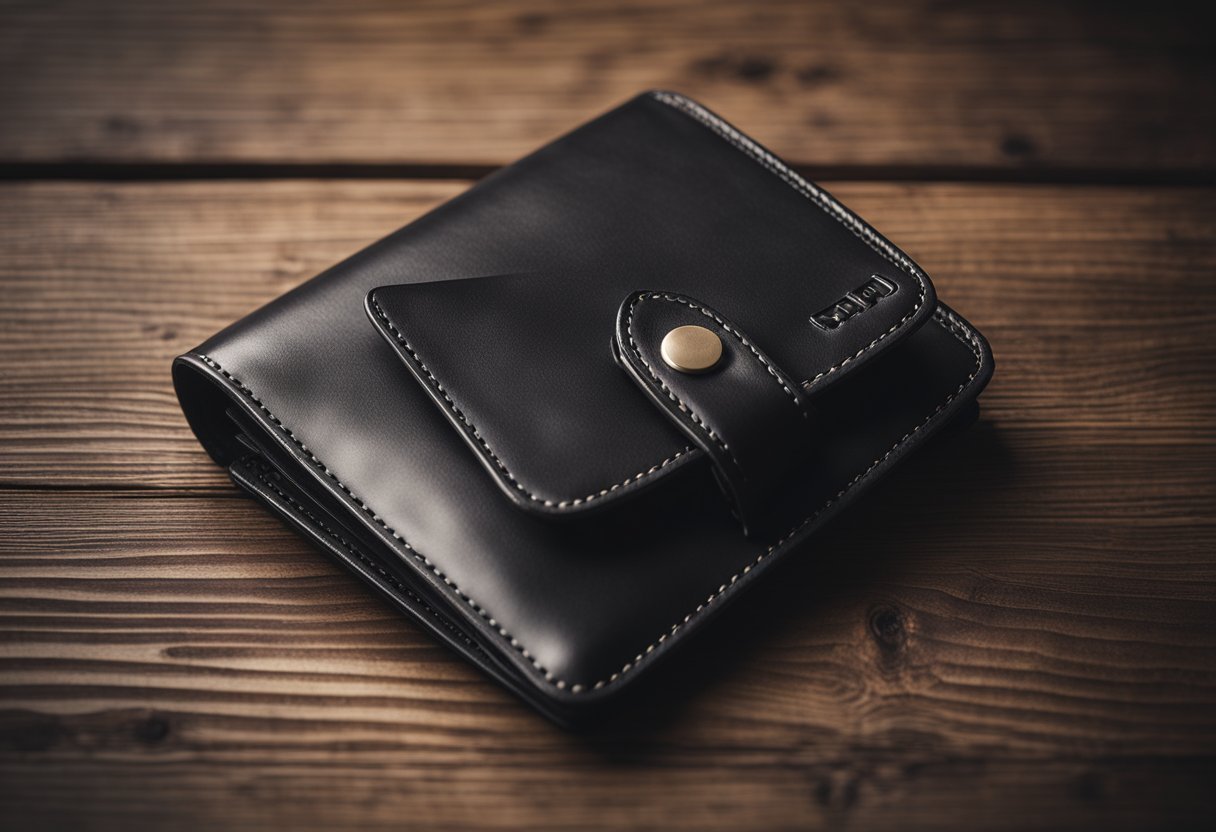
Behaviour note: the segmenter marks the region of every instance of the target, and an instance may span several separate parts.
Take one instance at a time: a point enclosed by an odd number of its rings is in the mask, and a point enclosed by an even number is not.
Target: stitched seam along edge
[[[694,609],[648,645],[632,659],[606,678],[586,685],[558,679],[533,658],[526,648],[427,558],[416,550],[355,494],[288,429],[250,389],[209,356],[196,354],[205,364],[223,375],[257,406],[308,458],[373,520],[407,549],[411,556],[439,578],[459,598],[463,600],[517,652],[554,687],[576,694],[591,689],[598,690],[616,682],[729,590],[741,578],[792,540],[797,533],[820,516],[948,407],[974,380],[983,366],[983,354],[976,337],[966,325],[950,312],[940,308],[934,312],[934,318],[947,322],[946,330],[972,351],[976,360],[975,367],[967,378],[939,406],[914,428],[904,435],[885,453],[852,479],[821,507],[793,527],[781,538],[731,576]]]
[[[446,629],[470,648],[480,652],[484,652],[482,648],[466,634],[457,628],[433,607],[413,591],[390,574],[380,565],[319,518],[306,507],[285,492],[264,472],[259,471],[254,475],[265,487],[270,489],[302,515],[306,517],[366,566],[372,569],[395,588],[416,603]]]
[[[905,434],[885,453],[876,459],[863,471],[858,474],[817,510],[793,527],[777,541],[723,583],[702,602],[657,639],[649,644],[631,660],[606,679],[594,683],[593,688],[598,689],[617,681],[620,677],[634,668],[646,657],[723,595],[743,577],[763,561],[783,547],[808,524],[812,523],[894,453],[907,441],[927,425],[961,395],[977,376],[983,365],[983,353],[976,338],[969,328],[950,312],[939,308],[933,316],[949,322],[947,331],[971,350],[975,357],[975,367],[969,375],[939,406],[914,428]]]
[[[431,561],[419,552],[332,472],[256,395],[250,388],[220,365],[218,361],[204,354],[196,353],[197,357],[208,366],[223,376],[254,403],[279,430],[308,457],[315,467],[327,476],[369,517],[404,547],[413,558],[439,579],[459,598],[464,601],[547,680],[560,689],[566,689],[565,680],[556,680],[551,672],[533,658],[530,652],[473,599],[467,595],[440,569]]]
[[[713,428],[708,425],[699,415],[669,388],[665,382],[661,379],[642,355],[633,336],[632,325],[634,308],[645,295],[637,297],[629,308],[626,324],[626,329],[631,350],[663,393],[684,413],[725,453],[741,476],[745,477],[743,468],[736,456],[726,443]]]
[[[570,509],[606,496],[624,487],[651,475],[694,450],[690,445],[658,463],[619,482],[586,496],[570,500],[554,501],[536,496],[519,482],[507,466],[497,455],[469,418],[462,411],[422,360],[403,334],[395,325],[372,294],[370,302],[374,312],[385,324],[416,367],[424,374],[429,383],[447,404],[447,408],[467,429],[466,433],[470,435],[505,477],[510,485],[531,501],[540,503],[548,508]]]
[[[632,337],[632,320],[634,308],[643,300],[663,300],[682,304],[712,319],[722,328],[748,349],[763,366],[783,392],[789,396],[804,419],[810,418],[804,408],[804,402],[799,396],[782,378],[770,361],[741,333],[724,320],[721,316],[702,304],[682,295],[664,292],[648,292],[638,297],[631,303],[626,323],[631,345],[640,360],[650,369],[651,365],[642,357],[640,349]]]
[[[749,349],[759,362],[763,365],[775,382],[792,400],[795,406],[804,419],[809,418],[799,397],[781,378],[772,366],[756,348],[740,333],[713,311],[683,296],[661,292],[649,292],[638,295],[629,305],[625,323],[625,329],[632,353],[645,368],[652,379],[669,399],[713,440],[730,459],[740,474],[746,479],[745,471],[728,445],[694,410],[667,385],[642,354],[633,334],[633,320],[635,309],[643,300],[662,300],[681,304],[710,318],[718,323],[720,327]]]

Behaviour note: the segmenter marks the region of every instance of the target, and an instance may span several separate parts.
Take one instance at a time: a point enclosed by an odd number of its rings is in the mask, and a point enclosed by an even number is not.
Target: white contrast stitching
[[[225,369],[214,359],[204,354],[196,354],[205,364],[222,375],[254,403],[279,430],[289,439],[368,516],[405,548],[412,557],[443,582],[456,596],[464,601],[544,677],[560,689],[565,689],[566,681],[554,679],[553,674],[533,658],[529,652],[479,604],[465,593],[441,570],[431,561],[419,552],[335,475],[253,392],[250,388]]]
[[[224,369],[218,362],[206,355],[196,354],[205,364],[221,374],[263,411],[273,424],[298,446],[321,471],[332,480],[370,517],[408,550],[412,556],[438,577],[458,597],[464,600],[517,652],[522,656],[551,684],[560,690],[568,690],[575,695],[590,688],[598,690],[617,681],[649,656],[660,646],[725,593],[760,563],[788,543],[802,529],[813,522],[948,407],[976,378],[983,366],[983,354],[977,338],[967,325],[945,309],[939,308],[933,313],[936,320],[950,322],[944,328],[958,340],[971,349],[976,359],[975,367],[966,380],[918,425],[900,438],[889,450],[857,475],[821,507],[796,525],[780,539],[725,581],[701,603],[619,669],[606,678],[587,685],[557,679],[531,656],[528,650],[469,596],[465,593],[428,559],[418,552],[334,475],[256,396],[253,391]]]
[[[279,488],[265,472],[258,471],[255,476],[265,486],[277,494],[298,512],[311,520],[316,526],[324,531],[347,551],[368,567],[372,569],[399,591],[411,599],[434,618],[446,629],[472,649],[484,654],[482,647],[408,587],[394,577],[390,573],[338,533],[299,502]]]
[[[693,451],[690,445],[658,463],[617,483],[586,496],[568,500],[554,501],[538,497],[520,483],[506,465],[496,454],[471,421],[456,404],[438,380],[432,373],[405,337],[394,324],[373,296],[369,301],[374,312],[385,324],[412,361],[426,377],[429,383],[442,397],[447,404],[447,408],[467,429],[467,433],[474,438],[480,447],[502,473],[512,487],[531,501],[540,503],[548,508],[565,509],[573,508],[603,497],[646,477]]]
[[[729,458],[743,479],[747,479],[745,470],[726,442],[681,398],[668,386],[642,354],[633,334],[633,321],[635,309],[643,300],[663,300],[681,304],[714,320],[718,325],[751,351],[772,377],[777,385],[792,399],[795,406],[805,420],[808,416],[799,397],[785,382],[755,346],[717,314],[685,297],[668,293],[651,292],[639,294],[630,304],[626,313],[625,329],[631,351],[646,370],[651,378],[668,398],[715,442]]]
[[[804,419],[810,418],[804,408],[804,403],[797,393],[788,386],[773,366],[757,348],[743,335],[726,322],[721,316],[704,306],[684,296],[662,292],[650,292],[638,297],[631,303],[627,319],[627,328],[634,351],[649,370],[650,366],[641,355],[640,350],[632,337],[632,320],[634,307],[642,300],[651,299],[659,299],[682,304],[712,319],[750,351],[764,367],[777,384],[792,400]]]
[[[648,372],[652,379],[671,401],[697,425],[702,429],[729,458],[741,476],[745,479],[744,469],[725,441],[689,406],[667,386],[641,354],[640,350],[633,337],[632,322],[634,309],[638,303],[646,295],[639,295],[630,305],[626,322],[626,331],[632,351]]]
[[[935,318],[947,320],[950,325],[943,327],[973,352],[977,363],[971,373],[947,399],[914,428],[905,434],[885,453],[852,479],[821,507],[796,525],[776,542],[724,582],[691,612],[686,615],[656,640],[652,642],[630,662],[604,680],[594,683],[592,689],[599,689],[616,681],[670,637],[733,587],[738,580],[787,543],[800,531],[819,517],[875,469],[884,462],[908,440],[926,426],[953,402],[971,383],[978,375],[983,365],[983,354],[978,342],[971,330],[950,312],[940,308],[933,313]]]
[[[911,310],[888,329],[849,357],[801,384],[805,390],[852,362],[903,326],[923,306],[926,296],[926,282],[923,274],[916,265],[892,245],[883,239],[862,220],[825,192],[809,182],[756,142],[694,101],[672,93],[659,91],[650,93],[652,98],[697,120],[722,138],[818,205],[841,223],[878,254],[913,277],[918,282],[918,298]]]

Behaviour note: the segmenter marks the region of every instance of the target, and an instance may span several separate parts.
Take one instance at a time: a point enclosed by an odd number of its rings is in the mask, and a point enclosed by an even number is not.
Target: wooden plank
[[[1033,172],[1037,170],[1202,172],[1210,177],[1216,155],[1216,51],[1210,12],[1195,4],[1077,4],[1040,0],[1017,4],[885,0],[846,7],[830,2],[701,2],[690,0],[637,3],[524,0],[490,4],[441,0],[406,4],[380,0],[335,4],[312,0],[95,3],[81,0],[54,4],[6,3],[0,21],[1,162],[182,162],[495,166],[511,160],[646,87],[674,88],[701,99],[795,162],[823,169],[877,166],[896,172],[919,169]]]
[[[0,307],[0,411],[0,481],[74,486],[99,483],[156,487],[186,486],[227,489],[228,484],[200,452],[177,407],[169,374],[170,360],[246,313],[464,189],[468,183],[245,183],[138,185],[45,184],[0,187],[0,236],[5,254],[0,269],[5,301]],[[135,467],[152,464],[142,475]]]
[[[177,409],[168,374],[169,361],[213,332],[465,187],[457,182],[222,182],[138,184],[9,184],[0,189],[0,288],[0,483],[65,487],[186,487],[227,491],[227,481],[206,461]],[[991,337],[998,371],[984,398],[988,422],[1000,438],[1023,445],[1006,451],[1043,475],[1068,469],[1088,449],[1094,465],[1129,471],[1116,449],[1138,449],[1149,472],[1169,483],[1191,458],[1209,460],[1214,437],[1216,343],[1208,335],[1216,324],[1216,201],[1206,189],[852,183],[833,190],[923,263],[945,297]],[[1171,492],[1181,500],[1204,472],[1200,468]],[[1151,454],[1158,451],[1182,467],[1153,464]],[[1064,489],[1082,484],[1066,477]]]
[[[756,818],[786,828],[850,821],[864,828],[999,828],[1190,824],[1212,810],[1216,701],[1216,569],[1210,557],[1216,522],[1178,523],[1171,500],[1149,501],[1133,519],[1080,498],[1045,522],[1001,508],[999,475],[975,483],[975,461],[989,441],[982,431],[967,435],[938,456],[921,458],[770,587],[761,589],[710,636],[715,644],[692,646],[653,706],[577,737],[551,727],[462,661],[441,649],[253,504],[238,497],[9,491],[0,518],[0,656],[0,811],[55,825],[322,829],[411,825],[429,828],[755,828]],[[957,522],[921,517],[944,499],[953,503]]]

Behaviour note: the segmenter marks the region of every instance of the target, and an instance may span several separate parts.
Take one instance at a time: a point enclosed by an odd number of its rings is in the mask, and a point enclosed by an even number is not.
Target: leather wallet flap
[[[617,314],[626,298],[641,290],[694,298],[735,324],[811,401],[914,331],[933,314],[937,301],[928,279],[909,258],[821,188],[806,181],[761,146],[688,99],[658,91],[627,112],[632,128],[620,134],[587,125],[521,163],[536,172],[524,187],[503,195],[492,189],[494,175],[481,183],[497,196],[457,202],[450,210],[480,215],[491,209],[562,233],[550,246],[576,251],[573,269],[532,272],[527,259],[513,258],[514,273],[487,277],[446,271],[402,274],[366,296],[368,315],[508,496],[526,511],[549,515],[572,515],[612,504],[704,459],[706,446],[623,372],[613,354]],[[633,240],[636,244],[605,257],[604,240]],[[551,262],[541,233],[534,262]]]
[[[393,285],[375,289],[367,295],[368,315],[508,496],[523,509],[549,515],[567,515],[603,507],[651,485],[706,456],[715,464],[730,458],[654,406],[664,398],[648,397],[622,368],[615,332],[623,300],[652,297],[698,298],[694,307],[721,310],[735,325],[728,330],[747,333],[745,357],[763,350],[766,371],[779,372],[798,408],[811,408],[816,397],[915,330],[930,316],[936,304],[930,281],[916,269],[903,269],[883,259],[849,230],[831,223],[844,233],[830,244],[852,251],[857,263],[840,252],[761,271],[709,280],[705,274],[529,273]],[[718,395],[714,420],[759,413],[760,387],[725,387]],[[741,484],[749,479],[728,468],[722,480],[742,520],[750,514]],[[772,433],[771,421],[744,418],[733,421],[754,435],[734,437],[735,448]],[[645,314],[637,354],[655,354],[662,334]],[[793,430],[813,431],[809,418]],[[635,292],[648,286],[662,286],[662,292]],[[748,472],[774,469],[767,463]],[[755,498],[764,488],[747,488]]]

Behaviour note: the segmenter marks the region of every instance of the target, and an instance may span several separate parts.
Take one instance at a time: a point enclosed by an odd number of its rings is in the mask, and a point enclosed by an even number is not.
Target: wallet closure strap
[[[712,460],[715,473],[745,529],[754,528],[765,512],[772,495],[792,469],[804,465],[809,458],[813,435],[811,414],[806,393],[739,327],[705,304],[687,296],[669,292],[643,291],[629,294],[618,311],[614,350],[619,362],[652,402]]]

